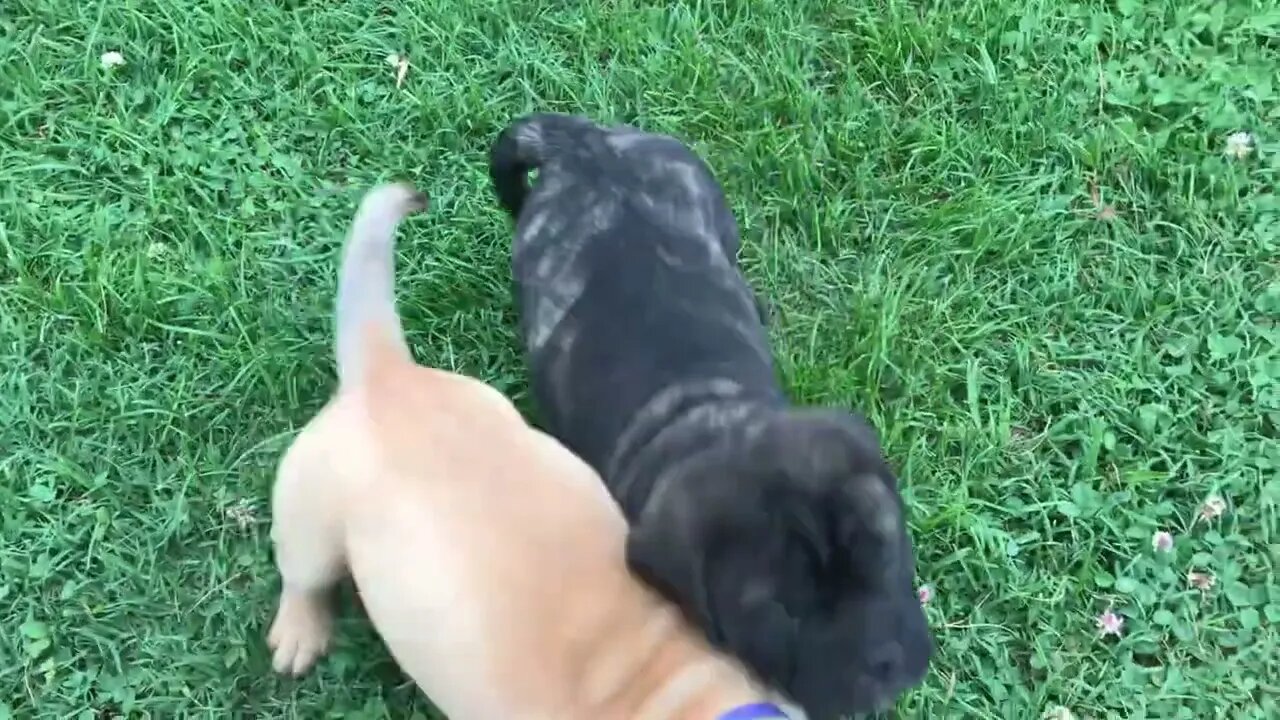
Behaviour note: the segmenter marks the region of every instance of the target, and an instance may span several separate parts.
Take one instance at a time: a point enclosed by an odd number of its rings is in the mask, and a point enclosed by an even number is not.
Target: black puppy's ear
[[[901,500],[895,489],[882,474],[868,473],[854,476],[843,490],[843,494],[848,500],[848,505],[854,509],[854,515],[850,520],[856,520],[856,525],[848,528],[847,534],[865,534],[890,547],[896,544],[902,530],[903,517]]]
[[[890,555],[883,563],[887,568],[892,565],[891,559],[908,550],[900,547],[905,537],[903,503],[897,487],[897,479],[884,461],[878,432],[865,417],[857,413],[848,413],[844,416],[847,429],[858,448],[858,456],[854,464],[856,474],[845,487],[850,504],[856,509],[855,516],[861,527],[879,542]],[[853,528],[849,528],[850,534],[858,531]]]
[[[847,490],[848,507],[851,511],[837,522],[841,538],[840,542],[857,575],[867,580],[875,587],[890,588],[899,584],[903,574],[903,562],[909,560],[911,550],[905,534],[902,506],[894,490],[879,476],[870,475],[855,478]]]
[[[641,518],[629,531],[626,542],[626,561],[631,572],[670,602],[675,604],[692,619],[704,619],[708,616],[709,602],[704,580],[705,548],[688,546],[678,528],[663,522],[661,518]]]
[[[792,525],[813,542],[815,548],[824,549],[824,541],[809,530],[816,527],[820,533],[824,525],[812,518],[825,518],[834,523],[835,545],[868,572],[862,573],[878,581],[897,572],[898,559],[903,551],[902,505],[892,473],[884,462],[877,431],[862,415],[846,411],[831,409],[806,409],[794,413],[777,425],[771,454],[787,458],[784,489],[804,488],[804,505],[811,513],[792,511]]]

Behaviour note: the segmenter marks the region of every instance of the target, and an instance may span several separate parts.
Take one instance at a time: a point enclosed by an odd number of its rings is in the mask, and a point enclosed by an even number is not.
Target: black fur
[[[776,376],[762,319],[763,309],[735,264],[740,237],[718,182],[699,158],[676,139],[624,127],[604,128],[582,117],[542,114],[519,119],[504,131],[492,148],[490,170],[499,200],[516,222],[512,268],[534,395],[547,429],[599,471],[632,524],[627,558],[635,573],[681,607],[714,644],[738,656],[763,679],[788,694],[816,720],[878,709],[924,678],[933,644],[913,588],[914,562],[895,476],[884,461],[875,431],[856,413],[790,406]],[[535,167],[540,174],[531,187],[526,174]]]

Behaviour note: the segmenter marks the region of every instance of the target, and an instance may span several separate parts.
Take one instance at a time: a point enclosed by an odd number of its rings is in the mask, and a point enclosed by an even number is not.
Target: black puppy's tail
[[[491,147],[489,157],[489,172],[500,204],[514,220],[518,218],[529,190],[528,174],[581,141],[583,134],[600,129],[597,125],[584,117],[557,113],[535,113],[517,119],[505,128]]]

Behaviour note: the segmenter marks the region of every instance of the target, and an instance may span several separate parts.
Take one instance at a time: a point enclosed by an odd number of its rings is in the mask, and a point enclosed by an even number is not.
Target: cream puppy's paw
[[[268,635],[268,643],[273,652],[273,668],[279,673],[297,676],[306,672],[327,649],[332,635],[332,614],[326,600],[318,595],[285,591],[281,595],[279,608]]]

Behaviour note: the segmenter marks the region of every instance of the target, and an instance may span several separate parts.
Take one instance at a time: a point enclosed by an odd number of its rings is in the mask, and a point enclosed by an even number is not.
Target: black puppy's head
[[[815,720],[882,709],[924,677],[934,647],[913,585],[914,559],[894,476],[883,460],[876,433],[864,419],[848,413],[814,410],[790,410],[760,421],[736,438],[668,466],[628,540],[628,560],[635,573],[676,603],[704,630],[713,644],[739,657],[766,682],[785,692]]]

